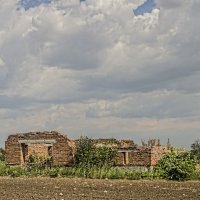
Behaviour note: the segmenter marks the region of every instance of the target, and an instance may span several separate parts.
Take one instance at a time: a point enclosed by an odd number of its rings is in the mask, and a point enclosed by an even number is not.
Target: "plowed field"
[[[99,180],[68,178],[14,178],[2,177],[0,180],[0,200],[29,200],[33,199],[38,200],[83,200],[81,199],[93,200],[97,199],[102,200],[106,199],[111,200],[145,200],[149,199],[156,200],[190,200],[188,199],[196,200],[200,200],[200,182],[180,182],[158,181],[140,181],[118,180]]]

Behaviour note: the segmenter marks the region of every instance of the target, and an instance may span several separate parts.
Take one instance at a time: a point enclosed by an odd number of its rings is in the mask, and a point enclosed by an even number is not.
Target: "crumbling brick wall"
[[[197,164],[196,166],[196,170],[199,171],[200,171],[200,164]]]
[[[167,147],[163,146],[144,147],[140,147],[136,146],[135,148],[131,149],[129,148],[119,149],[115,160],[116,161],[116,165],[123,165],[140,166],[144,166],[148,167],[155,166],[158,162],[163,156],[164,155],[170,151]]]
[[[132,149],[127,148],[121,149],[119,149],[115,160],[116,160],[116,165],[123,165],[140,166],[149,166],[150,164],[150,160],[151,152],[149,148],[140,147],[136,147]]]
[[[39,157],[44,157],[44,158],[49,156],[48,153],[48,146],[47,146],[44,144],[36,143],[32,143],[34,144],[29,144],[28,147],[27,155],[29,155],[27,156],[31,155]]]
[[[53,164],[55,166],[62,166],[64,165],[69,166],[73,165],[74,161],[74,155],[78,141],[74,141],[70,140],[65,136],[57,132],[54,131],[50,132],[33,132],[29,133],[21,134],[10,135],[7,140],[5,144],[6,156],[6,160],[7,164],[14,165],[23,165],[27,160],[30,155],[34,155],[39,156],[46,157],[50,155],[52,156]],[[164,146],[142,147],[137,146],[133,141],[129,140],[123,140],[119,141],[114,139],[101,139],[95,140],[97,145],[106,145],[119,150],[115,159],[115,165],[124,165],[141,166],[145,166],[149,167],[151,166],[155,166],[165,153],[170,152],[169,148]],[[56,141],[49,146],[49,144],[44,142],[48,140],[52,140]],[[25,144],[27,140],[28,144]]]
[[[139,147],[137,148],[131,152],[129,154],[129,162],[131,165],[138,166],[150,166],[150,158],[151,154],[150,153],[150,149],[145,147]]]
[[[33,132],[21,134],[10,135],[5,143],[6,157],[6,163],[12,165],[23,165],[26,161],[27,157],[31,154],[34,154],[38,156],[42,156],[44,157],[48,155],[48,146],[45,142],[45,141],[51,140],[55,140],[55,142],[51,144],[52,146],[52,155],[53,165],[56,166],[69,166],[73,164],[74,162],[74,155],[75,147],[74,142],[70,140],[64,135],[60,133],[53,131],[51,132]],[[27,144],[25,144],[26,142],[27,140]],[[44,141],[44,142],[43,144],[42,141]],[[25,143],[22,142],[25,141]]]
[[[155,166],[158,162],[166,153],[170,152],[170,151],[169,147],[163,146],[153,146],[151,149],[151,161],[150,165],[153,166]]]
[[[117,154],[115,158],[114,163],[116,166],[125,165],[124,160],[124,153],[120,152],[117,152]]]
[[[5,160],[7,164],[14,165],[21,165],[22,159],[22,148],[20,143],[18,143],[18,138],[16,137],[9,136],[7,141],[5,143]]]

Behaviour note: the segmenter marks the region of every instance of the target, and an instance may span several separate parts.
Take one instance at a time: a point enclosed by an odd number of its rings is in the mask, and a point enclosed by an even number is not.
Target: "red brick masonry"
[[[78,141],[74,141],[67,138],[67,136],[57,132],[53,131],[51,132],[33,132],[21,134],[10,135],[5,143],[6,157],[6,163],[10,165],[24,165],[30,155],[33,155],[43,157],[51,157],[53,162],[51,163],[55,166],[72,166],[74,163],[74,156],[76,148]],[[122,166],[126,165],[130,166],[144,166],[148,167],[155,166],[160,159],[161,159],[163,155],[170,151],[168,147],[159,145],[150,147],[140,147],[130,140],[120,140],[111,139],[113,140],[105,139],[96,139],[96,145],[100,146],[104,145],[112,147],[118,150],[117,155],[115,159],[115,165]]]
[[[74,161],[74,157],[75,145],[73,141],[68,139],[67,136],[64,135],[60,133],[53,131],[51,132],[30,132],[30,133],[10,135],[5,143],[6,159],[6,163],[10,165],[22,165],[26,162],[29,155],[33,155],[45,157],[51,156],[53,161],[53,165],[56,166],[68,166],[73,165]]]

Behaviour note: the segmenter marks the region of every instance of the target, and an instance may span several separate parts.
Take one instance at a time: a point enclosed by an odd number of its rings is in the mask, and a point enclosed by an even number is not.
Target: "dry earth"
[[[0,180],[0,200],[27,200],[31,199],[40,200],[40,199],[45,200],[80,200],[84,199],[93,200],[97,199],[102,200],[106,199],[111,200],[120,200],[124,199],[133,200],[145,200],[149,199],[158,200],[180,200],[190,200],[188,199],[196,200],[200,200],[200,182],[180,182],[158,181],[140,181],[118,180],[92,180],[90,179],[66,178],[15,178],[2,177]]]

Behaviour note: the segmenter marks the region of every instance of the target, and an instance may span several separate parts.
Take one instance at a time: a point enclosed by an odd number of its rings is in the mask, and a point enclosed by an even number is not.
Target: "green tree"
[[[5,161],[5,150],[2,148],[0,148],[0,161]]]
[[[95,152],[96,162],[96,166],[101,167],[99,168],[104,167],[109,167],[113,166],[114,162],[114,158],[115,158],[117,152],[116,151],[116,150],[110,147],[106,146],[101,146],[103,147],[96,147]]]
[[[173,152],[166,154],[158,163],[156,170],[160,172],[161,176],[162,176],[167,179],[172,180],[182,180],[189,179],[191,175],[195,172],[196,166],[196,161],[193,155],[189,152],[174,152],[173,150]]]
[[[95,162],[95,144],[93,140],[87,137],[81,137],[79,140],[77,147],[76,153],[75,156],[75,162],[76,166],[85,167],[85,168],[89,168],[93,166]]]
[[[200,139],[196,140],[191,146],[191,153],[195,156],[197,157],[198,163],[200,163]]]
[[[113,162],[113,160],[116,154],[116,150],[113,149],[113,148],[105,146],[97,147],[96,146],[94,140],[91,139],[87,137],[81,137],[77,146],[77,150],[75,156],[75,160],[76,166],[78,166],[86,168],[98,167],[99,168],[112,166]]]

